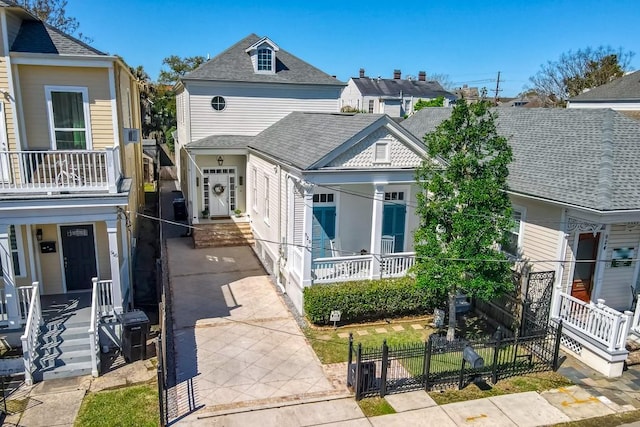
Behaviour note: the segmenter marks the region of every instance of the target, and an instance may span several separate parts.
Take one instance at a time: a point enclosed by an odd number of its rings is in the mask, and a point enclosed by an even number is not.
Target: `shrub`
[[[435,294],[432,290],[417,287],[415,279],[408,277],[401,278],[346,282],[337,284],[317,285],[304,289],[304,310],[310,321],[316,324],[329,324],[329,318],[331,310],[341,310],[341,321],[346,323],[369,320],[374,320],[391,317],[432,312],[433,308],[442,305],[443,299]]]

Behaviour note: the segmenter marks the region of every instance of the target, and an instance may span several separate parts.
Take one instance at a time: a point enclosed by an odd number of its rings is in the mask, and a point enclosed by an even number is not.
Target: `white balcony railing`
[[[415,263],[415,253],[411,252],[405,252],[401,253],[390,253],[383,256],[381,260],[381,271],[382,277],[401,277],[406,275],[408,271]]]
[[[572,328],[582,333],[591,339],[605,346],[608,351],[621,350],[625,348],[626,341],[632,321],[630,312],[621,313],[605,305],[603,300],[598,300],[598,304],[587,303],[567,294],[560,292],[558,298],[556,317],[563,320],[564,327]]]
[[[98,191],[115,193],[121,174],[119,147],[102,150],[31,151],[0,151],[0,193],[20,193],[29,192],[34,193]]]
[[[111,316],[115,315],[114,305],[113,290],[113,284],[112,280],[97,280],[97,312],[100,317]]]
[[[330,283],[354,280],[363,280],[370,277],[372,259],[372,255],[360,255],[356,256],[332,257],[313,259],[313,273],[312,275],[314,283]]]
[[[40,301],[39,286],[37,281],[32,284],[29,309],[24,332],[21,338],[25,368],[25,383],[30,386],[33,382],[32,375],[34,368],[37,351],[38,335],[40,327],[42,323],[42,314]]]

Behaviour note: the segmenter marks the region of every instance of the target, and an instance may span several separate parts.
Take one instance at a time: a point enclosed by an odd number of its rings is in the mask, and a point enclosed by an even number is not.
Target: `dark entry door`
[[[590,301],[594,282],[594,278],[598,247],[600,234],[593,235],[592,233],[584,233],[579,235],[579,239],[575,257],[577,262],[575,266],[572,284],[571,295],[574,297],[586,302]]]
[[[86,225],[61,226],[62,246],[67,291],[85,290],[91,289],[92,285],[91,279],[97,275],[93,229],[93,225]]]
[[[393,252],[402,252],[404,249],[404,237],[405,229],[406,207],[404,204],[394,203],[389,204],[385,204],[383,208],[383,214],[382,235],[395,236],[395,244]]]

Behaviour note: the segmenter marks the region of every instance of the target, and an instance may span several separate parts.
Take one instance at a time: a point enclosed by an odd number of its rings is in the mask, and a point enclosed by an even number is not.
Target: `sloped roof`
[[[244,51],[262,38],[254,34],[251,34],[196,69],[182,78],[184,80],[214,80],[271,83],[309,84],[345,86],[344,83],[316,68],[281,48],[276,54],[276,72],[272,74],[268,73],[255,73],[250,54]]]
[[[597,87],[569,99],[570,102],[606,101],[640,100],[640,71],[637,71],[623,76],[606,84]]]
[[[367,77],[359,78],[351,78],[358,89],[362,96],[378,96],[399,97],[401,92],[403,96],[421,97],[429,99],[441,96],[453,100],[457,98],[454,94],[447,91],[436,81],[420,81],[404,79],[380,79]]]
[[[386,115],[376,114],[311,113],[307,112],[293,112],[255,136],[249,147],[300,169],[307,169],[368,127],[378,121],[386,123]]]
[[[640,122],[613,111],[604,109],[553,109],[537,108],[529,109],[497,109],[497,131],[507,138],[513,149],[514,161],[509,165],[510,175],[508,181],[511,190],[517,193],[603,211],[640,209]],[[448,108],[424,108],[401,123],[405,128],[420,138],[450,116],[452,110]]]
[[[185,145],[189,148],[219,148],[238,149],[247,148],[250,143],[254,138],[254,136],[234,135],[212,135],[195,141],[193,141]]]
[[[106,55],[106,54],[84,43],[79,40],[56,29],[40,21],[23,20],[20,29],[10,50],[14,52],[44,53],[49,54],[72,55]]]

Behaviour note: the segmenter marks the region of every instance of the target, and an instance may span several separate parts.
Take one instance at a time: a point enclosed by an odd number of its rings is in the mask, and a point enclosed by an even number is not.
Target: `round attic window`
[[[221,111],[225,109],[226,105],[226,100],[221,96],[214,96],[211,101],[211,105],[213,109],[217,111]]]

